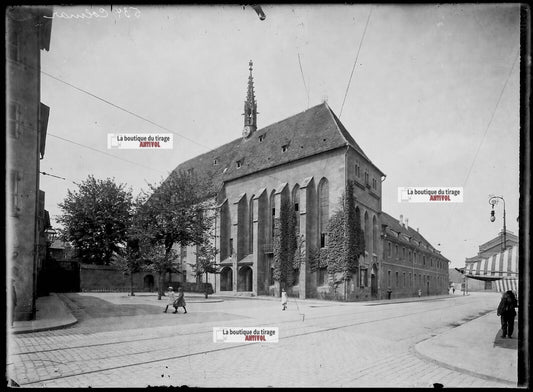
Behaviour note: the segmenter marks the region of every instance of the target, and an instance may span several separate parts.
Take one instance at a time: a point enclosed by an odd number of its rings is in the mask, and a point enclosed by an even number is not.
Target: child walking
[[[167,313],[168,307],[171,306],[175,307],[176,309],[175,314],[177,310],[178,309],[174,306],[175,298],[175,294],[173,290],[173,287],[168,287],[168,291],[166,294],[167,298],[168,298],[165,310],[164,309],[164,313]]]

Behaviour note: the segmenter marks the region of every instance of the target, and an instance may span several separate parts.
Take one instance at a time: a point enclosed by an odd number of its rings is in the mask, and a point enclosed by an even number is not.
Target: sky
[[[134,195],[163,180],[177,165],[241,136],[248,75],[248,62],[253,59],[253,76],[258,109],[258,129],[274,123],[326,101],[372,162],[386,174],[382,189],[382,210],[398,219],[401,214],[456,267],[464,266],[465,258],[476,255],[481,244],[497,236],[503,227],[503,204],[495,206],[496,221],[490,222],[489,194],[504,197],[507,229],[518,235],[519,194],[519,116],[520,80],[519,7],[515,4],[401,5],[388,4],[342,5],[298,5],[262,5],[266,20],[261,20],[252,8],[235,5],[187,6],[96,6],[54,7],[50,49],[41,53],[41,101],[51,108],[45,154],[41,167],[40,188],[46,192],[46,208],[57,228],[58,204],[90,174],[99,179],[112,178],[131,189]],[[107,149],[107,135],[111,133],[173,133],[173,150]],[[398,203],[398,187],[464,187],[463,203]]]

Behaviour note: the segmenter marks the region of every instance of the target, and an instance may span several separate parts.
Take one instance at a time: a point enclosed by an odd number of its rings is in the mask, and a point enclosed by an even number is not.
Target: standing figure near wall
[[[503,294],[499,305],[497,311],[497,315],[501,317],[501,325],[502,333],[501,337],[503,338],[507,337],[512,338],[514,327],[514,319],[515,321],[517,303],[516,298],[513,292],[509,290]]]

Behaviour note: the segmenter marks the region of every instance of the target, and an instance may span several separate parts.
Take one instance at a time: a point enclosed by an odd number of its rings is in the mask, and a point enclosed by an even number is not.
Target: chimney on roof
[[[405,228],[408,229],[408,219],[406,216],[405,221]]]
[[[403,227],[404,223],[403,225],[403,214],[401,214],[400,217],[399,222],[402,227]]]
[[[419,231],[419,228],[417,226],[416,230],[418,234]]]

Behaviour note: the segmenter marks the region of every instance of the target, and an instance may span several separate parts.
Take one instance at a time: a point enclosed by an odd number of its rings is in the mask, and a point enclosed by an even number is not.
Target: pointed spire
[[[248,104],[253,105],[255,104],[255,98],[253,82],[253,77],[252,73],[253,67],[253,63],[251,59],[249,62],[249,67],[250,75],[249,73],[248,83],[247,100]]]
[[[249,70],[250,72],[248,80],[248,84],[246,100],[244,103],[244,126],[248,127],[249,131],[248,135],[254,132],[257,128],[257,103],[255,99],[252,70],[253,70],[253,63],[251,59],[249,62]]]

